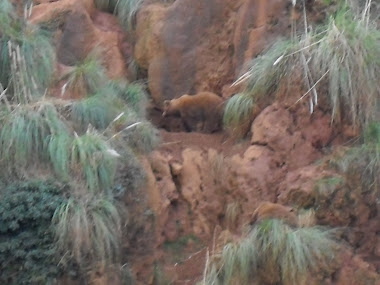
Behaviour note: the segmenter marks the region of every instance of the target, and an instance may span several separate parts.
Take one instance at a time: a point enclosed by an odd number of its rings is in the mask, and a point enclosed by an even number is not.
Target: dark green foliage
[[[26,284],[51,284],[53,280],[59,277],[62,273],[58,267],[59,259],[55,250],[54,235],[50,225],[55,209],[65,201],[62,195],[62,189],[53,184],[44,182],[36,181],[37,182],[19,183],[15,183],[1,190],[0,209],[0,266],[1,270],[0,279],[1,284],[17,285]]]

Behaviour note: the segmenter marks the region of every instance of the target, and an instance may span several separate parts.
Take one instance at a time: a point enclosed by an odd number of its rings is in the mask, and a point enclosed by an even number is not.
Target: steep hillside
[[[0,267],[5,268],[0,280],[8,284],[196,284],[200,285],[227,284],[380,284],[380,195],[380,32],[377,27],[377,1],[189,0],[32,0],[4,0],[0,5],[0,150],[2,170],[0,174]],[[193,95],[203,91],[212,92],[224,99],[224,129],[212,133],[189,131],[182,116],[163,117],[164,102],[186,94]],[[199,108],[188,115],[195,125],[203,124],[211,112]]]

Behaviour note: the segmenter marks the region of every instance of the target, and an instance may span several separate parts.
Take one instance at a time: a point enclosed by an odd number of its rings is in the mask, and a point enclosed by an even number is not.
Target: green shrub
[[[238,243],[230,243],[225,246],[221,254],[214,257],[214,261],[207,265],[207,270],[206,279],[216,283],[205,283],[208,284],[251,284],[257,282],[257,284],[301,284],[306,278],[308,274],[322,270],[327,270],[333,259],[338,247],[332,238],[331,232],[322,229],[318,227],[302,228],[293,228],[285,224],[279,220],[265,220],[254,226],[247,236]]]
[[[105,196],[82,196],[82,198],[70,198],[59,206],[55,212],[52,221],[55,227],[55,234],[57,242],[57,249],[61,252],[66,254],[66,258],[63,262],[67,262],[72,259],[76,261],[79,266],[84,267],[93,265],[99,262],[105,262],[109,264],[118,260],[121,234],[121,217],[115,201]]]
[[[54,234],[51,227],[51,222],[55,209],[65,201],[62,195],[63,189],[53,184],[44,182],[36,181],[37,182],[15,183],[2,189],[0,203],[0,265],[1,269],[0,280],[1,284],[49,284],[63,273],[58,266],[60,258],[55,251]]]

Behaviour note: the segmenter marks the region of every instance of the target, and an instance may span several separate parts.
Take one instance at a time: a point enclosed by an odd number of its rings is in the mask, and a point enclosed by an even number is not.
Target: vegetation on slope
[[[62,268],[58,267],[60,257],[58,255],[55,248],[54,232],[51,226],[51,220],[57,208],[65,201],[64,197],[65,189],[56,185],[39,181],[34,182],[14,183],[6,187],[1,186],[0,212],[0,261],[1,267],[0,282],[3,284],[51,284],[52,281],[62,275]]]
[[[324,230],[318,227],[300,228],[293,228],[279,220],[273,219],[269,219],[256,224],[250,231],[246,237],[237,242],[233,242],[225,245],[222,251],[211,257],[211,261],[206,266],[204,279],[202,284],[290,284],[301,284],[310,273],[328,269],[329,264],[334,260],[338,247],[334,241],[330,231]]]
[[[379,91],[380,70],[380,32],[370,19],[366,9],[360,15],[356,15],[347,5],[343,5],[329,21],[327,25],[315,28],[313,32],[306,32],[298,37],[294,36],[291,40],[281,40],[277,42],[263,54],[252,60],[248,71],[237,80],[236,85],[245,81],[246,85],[245,90],[239,95],[230,99],[226,107],[225,116],[225,123],[232,128],[237,127],[252,116],[249,111],[256,102],[265,96],[271,96],[290,79],[299,78],[304,84],[305,93],[299,95],[299,99],[295,103],[305,99],[309,99],[310,112],[313,112],[319,100],[318,96],[327,96],[331,107],[333,120],[351,122],[354,126],[362,128],[367,126],[379,116],[380,99],[378,95]]]
[[[16,12],[9,1],[3,0],[0,5],[0,79],[0,83],[5,87],[11,86],[9,82],[17,80],[14,76],[15,70],[18,66],[23,65],[19,70],[22,74],[18,79],[22,79],[28,88],[39,88],[38,92],[43,92],[50,82],[53,71],[54,54],[54,50],[50,40],[50,34],[46,31],[38,27],[31,24],[24,19],[17,17]]]
[[[117,198],[125,192],[137,189],[142,183],[145,177],[137,157],[139,153],[151,151],[158,142],[157,133],[151,124],[145,120],[146,94],[142,86],[125,82],[113,82],[107,78],[105,71],[98,58],[96,52],[92,52],[83,62],[73,67],[61,80],[66,80],[63,89],[76,93],[78,100],[60,100],[50,97],[46,92],[53,68],[53,48],[46,34],[39,28],[18,17],[9,1],[1,1],[0,6],[0,83],[0,131],[1,179],[6,185],[20,180],[28,183],[9,187],[19,190],[2,190],[0,205],[0,266],[8,272],[0,277],[6,284],[23,284],[29,275],[32,284],[46,284],[63,272],[78,271],[83,278],[100,263],[106,267],[119,262],[122,231],[126,220],[126,214]],[[44,180],[49,177],[66,188],[51,186],[43,182],[31,185],[28,181],[37,178]],[[25,244],[13,259],[7,256],[18,246]],[[117,168],[121,169],[127,174],[118,175]],[[19,206],[8,208],[17,202]],[[45,213],[39,210],[45,205]]]

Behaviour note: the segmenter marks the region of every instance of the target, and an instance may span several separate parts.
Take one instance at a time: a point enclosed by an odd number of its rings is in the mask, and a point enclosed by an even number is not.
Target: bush
[[[322,269],[327,270],[329,265],[332,262],[338,246],[333,240],[330,231],[323,230],[319,227],[301,228],[295,229],[283,223],[282,221],[270,219],[255,225],[246,237],[237,243],[230,243],[225,246],[220,255],[213,256],[213,262],[207,265],[206,284],[257,284],[295,284],[301,284],[311,272],[316,272]]]
[[[15,183],[2,189],[0,203],[0,265],[1,269],[0,280],[1,284],[48,284],[62,274],[61,269],[57,266],[59,263],[59,257],[55,252],[54,234],[51,226],[51,222],[55,209],[65,201],[61,193],[63,189],[58,186],[48,182],[36,181],[37,182]]]

